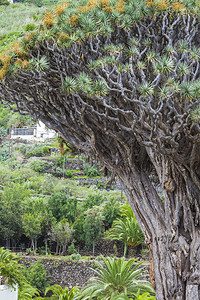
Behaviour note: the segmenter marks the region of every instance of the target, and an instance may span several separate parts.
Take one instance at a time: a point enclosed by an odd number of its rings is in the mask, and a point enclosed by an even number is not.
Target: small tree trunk
[[[36,254],[37,248],[37,239],[35,239],[35,248],[34,246],[35,250],[35,253],[33,254]]]
[[[95,247],[95,241],[92,242],[93,251],[93,255],[94,257]]]
[[[126,257],[127,253],[127,243],[125,241],[124,246],[124,257]]]
[[[56,255],[58,255],[59,246],[57,242],[56,247]]]
[[[45,254],[48,255],[48,240],[47,239],[43,240],[45,241]]]
[[[34,239],[31,239],[31,248],[33,251],[34,254],[35,252],[35,250]]]
[[[10,239],[6,239],[6,248],[9,249],[10,249]]]

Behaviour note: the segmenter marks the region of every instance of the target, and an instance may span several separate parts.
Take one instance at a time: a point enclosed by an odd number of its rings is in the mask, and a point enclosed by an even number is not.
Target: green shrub
[[[71,170],[67,170],[65,173],[66,177],[68,178],[72,178],[73,176],[73,172]]]
[[[87,163],[85,163],[83,164],[83,168],[85,175],[87,175],[89,177],[94,177],[99,176],[99,172],[97,168],[95,166],[91,166]]]
[[[7,0],[0,0],[0,6],[3,5],[7,5],[5,6],[10,5],[10,2]]]
[[[77,260],[81,259],[81,255],[79,253],[75,254],[76,253],[72,254],[71,253],[70,258],[73,260]]]
[[[45,156],[50,153],[50,146],[43,146],[36,144],[35,145],[31,147],[31,149],[26,152],[25,151],[25,156],[28,158],[35,156],[37,157],[41,157]]]
[[[44,171],[44,170],[46,167],[46,162],[41,161],[37,160],[33,161],[32,161],[30,165],[31,165],[31,168],[35,171],[40,173],[40,172]]]
[[[0,148],[0,161],[5,161],[9,159],[9,153],[7,149],[6,148],[2,148],[1,150]]]
[[[42,260],[38,260],[36,263],[32,263],[30,267],[26,270],[24,271],[27,280],[31,285],[32,286],[38,289],[42,292],[44,293],[45,289],[49,286],[50,286],[50,281],[49,283],[48,278],[46,270],[42,262]]]
[[[102,204],[104,200],[104,196],[99,192],[97,193],[93,193],[89,194],[83,204],[83,209],[84,211],[91,208],[95,206],[98,206]]]
[[[25,26],[25,31],[33,31],[36,27],[36,25],[32,23],[30,23]]]
[[[69,245],[67,250],[69,254],[77,254],[77,251],[73,242],[72,243],[70,246]]]

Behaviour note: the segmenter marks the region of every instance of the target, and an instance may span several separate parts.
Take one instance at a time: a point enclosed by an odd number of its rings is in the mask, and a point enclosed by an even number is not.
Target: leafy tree
[[[149,292],[154,295],[153,289],[149,282],[140,279],[143,270],[141,267],[141,263],[138,264],[133,258],[126,262],[124,258],[117,259],[115,258],[106,258],[102,257],[105,266],[98,262],[97,261],[98,269],[94,270],[96,276],[90,279],[91,283],[89,284],[78,294],[76,299],[80,299],[84,300],[91,299],[109,299],[116,299],[117,296],[122,295],[129,297],[135,297],[139,290],[141,294],[145,292]]]
[[[59,249],[59,254],[63,254],[66,250],[66,248],[68,244],[72,237],[73,231],[70,227],[69,224],[66,219],[63,219],[52,228],[50,234],[49,233],[49,238],[57,243],[56,252],[57,255]]]
[[[153,255],[154,273],[158,298],[166,300],[199,298],[199,284],[200,280],[199,257],[200,216],[199,211],[200,194],[199,107],[200,88],[199,49],[199,2],[195,0],[178,2],[170,1],[105,0],[78,2],[70,1],[45,14],[42,23],[31,35],[22,38],[21,42],[9,51],[1,53],[0,88],[1,101],[17,105],[21,113],[28,113],[42,120],[50,127],[56,129],[64,139],[92,155],[94,155],[120,178],[129,201]]]
[[[73,231],[74,229],[73,238],[74,239],[76,243],[78,243],[79,246],[82,247],[85,245],[85,233],[84,229],[85,219],[85,215],[82,213],[76,220],[73,225]]]
[[[111,227],[113,223],[113,222],[116,218],[120,216],[120,205],[119,201],[118,201],[113,198],[111,198],[106,203],[104,207],[103,216],[104,214],[104,220],[105,228],[107,229]]]
[[[92,245],[93,256],[94,255],[95,247],[95,242],[99,240],[103,235],[105,228],[104,230],[103,216],[98,206],[96,206],[92,209],[89,209],[85,214],[85,222],[83,227],[85,234],[85,243],[86,249],[90,250]]]
[[[41,234],[41,221],[42,223],[41,215],[31,214],[24,214],[22,217],[22,225],[26,236],[31,239],[31,246],[33,249],[34,254],[36,254],[37,246],[37,240]]]
[[[11,187],[5,187],[4,191],[0,200],[0,235],[3,240],[7,240],[7,246],[9,246],[10,242],[11,238],[14,244],[12,245],[15,246],[15,242],[20,238],[23,232],[22,225],[22,219],[21,217],[24,211],[24,207],[26,202],[26,200],[28,200],[30,196],[30,192],[18,184],[16,184]]]
[[[89,194],[85,200],[84,202],[83,200],[82,207],[83,211],[87,211],[89,209],[93,208],[94,206],[98,206],[102,204],[104,200],[104,198],[102,194],[100,193],[92,193],[90,194]]]
[[[68,222],[71,224],[75,221],[77,206],[77,199],[75,198],[70,198],[66,193],[62,192],[56,192],[52,194],[48,201],[48,206],[49,210],[51,210],[54,217],[59,221],[65,218],[67,218]]]

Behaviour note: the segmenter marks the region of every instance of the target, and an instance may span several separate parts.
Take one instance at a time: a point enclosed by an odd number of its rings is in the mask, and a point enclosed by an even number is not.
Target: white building
[[[38,141],[44,141],[44,140],[58,137],[58,133],[53,130],[48,128],[45,124],[40,121],[38,121],[37,125],[33,127],[21,128],[12,128],[10,138],[13,139],[18,139]]]

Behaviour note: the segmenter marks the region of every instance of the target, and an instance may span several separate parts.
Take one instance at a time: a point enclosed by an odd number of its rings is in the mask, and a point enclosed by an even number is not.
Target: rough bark
[[[33,49],[31,56],[38,58],[45,54],[49,61],[50,68],[44,72],[34,71],[27,72],[19,71],[15,76],[5,79],[4,83],[0,83],[0,98],[11,104],[16,103],[17,109],[40,119],[48,126],[58,131],[63,138],[77,147],[98,158],[113,174],[117,174],[121,180],[128,199],[153,254],[153,262],[157,300],[199,300],[200,274],[200,133],[199,120],[195,121],[191,120],[191,113],[199,103],[199,96],[189,99],[175,89],[170,89],[170,94],[165,97],[160,96],[159,88],[166,84],[168,76],[183,83],[194,82],[200,78],[199,58],[192,58],[187,54],[195,47],[199,49],[200,41],[198,32],[200,28],[199,20],[191,16],[169,15],[164,13],[158,16],[137,23],[130,29],[123,29],[117,28],[108,36],[98,36],[89,38],[80,43],[73,43],[69,49],[60,49],[53,41],[47,41]],[[86,72],[94,80],[105,80],[109,93],[104,96],[89,95],[84,91],[76,91],[69,94],[63,91],[65,76],[72,76],[77,77],[80,72]],[[173,71],[167,73],[163,71],[155,72],[155,61],[149,61],[146,54],[151,50],[156,51],[156,57],[165,56],[167,46],[173,47],[171,58],[175,67]],[[91,60],[103,59],[104,55],[103,47],[113,43],[126,45],[126,50],[114,52],[115,62],[105,65],[101,61],[98,68],[92,70],[87,66]],[[157,93],[141,96],[138,86],[149,83],[154,87]],[[139,44],[135,55],[127,57],[126,51],[133,37],[137,38]],[[183,61],[191,71],[180,78],[177,70]],[[176,42],[183,39],[187,43],[188,50],[184,53]],[[146,62],[146,69],[138,69],[137,64],[142,61]],[[119,71],[119,63],[129,67],[128,71]],[[148,47],[142,42],[149,38],[152,44]]]

